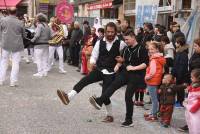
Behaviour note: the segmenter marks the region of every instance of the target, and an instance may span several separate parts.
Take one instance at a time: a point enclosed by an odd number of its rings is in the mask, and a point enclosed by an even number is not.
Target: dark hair
[[[83,23],[84,24],[89,25],[89,23],[86,19]]]
[[[151,45],[155,48],[159,50],[159,52],[163,52],[164,50],[163,45],[162,44],[158,42],[152,41],[152,43],[151,41],[149,45]]]
[[[128,26],[130,26],[130,20],[126,20],[128,19],[124,20],[128,23]]]
[[[162,36],[161,39],[161,41],[165,42],[167,44],[171,43],[170,42],[169,38],[166,36]]]
[[[153,24],[151,23],[146,23],[148,22],[144,23],[144,24],[150,31],[153,30]]]
[[[99,32],[103,33],[104,35],[104,28],[99,28],[98,31]]]
[[[1,10],[2,14],[3,14],[7,15],[8,13],[8,11],[6,10]]]
[[[172,25],[177,25],[179,23],[175,22],[170,22],[170,25],[174,26]]]
[[[118,23],[121,24],[121,20],[117,20]]]
[[[47,16],[45,14],[41,13],[37,14],[37,20],[40,22],[47,22]]]
[[[61,20],[57,18],[55,18],[55,23],[59,25],[61,24]]]
[[[111,22],[109,22],[108,24],[107,22],[107,26],[106,24],[105,30],[107,30],[107,27],[111,27],[114,28],[116,33],[117,33],[117,27],[115,23]]]
[[[155,28],[160,28],[161,25],[159,24],[155,24]]]
[[[91,31],[93,28],[96,32],[96,28],[95,27],[91,27]]]
[[[129,29],[124,33],[124,36],[129,36],[133,37],[134,36],[135,38],[135,34],[133,30]]]
[[[144,29],[142,27],[138,27],[138,28],[141,32],[143,34],[144,33]]]
[[[184,46],[186,43],[186,41],[184,37],[178,37],[176,40],[177,43],[181,45],[179,46]]]
[[[200,69],[199,68],[197,69],[192,70],[191,74],[198,80],[199,83],[200,81]]]
[[[200,48],[200,38],[196,39],[195,38],[194,43],[197,44]]]

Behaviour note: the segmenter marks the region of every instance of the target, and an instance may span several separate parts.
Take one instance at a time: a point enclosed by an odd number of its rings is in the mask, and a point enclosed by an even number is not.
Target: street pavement
[[[144,112],[148,112],[143,109],[135,106],[133,118],[134,127],[128,128],[123,128],[119,126],[124,119],[125,113],[124,93],[125,89],[124,87],[118,90],[111,98],[113,105],[113,114],[115,119],[113,123],[108,124],[101,122],[105,115],[105,108],[99,111],[95,110],[89,103],[88,98],[95,93],[97,96],[101,94],[101,88],[98,83],[92,84],[83,89],[84,90],[73,99],[68,106],[63,105],[56,95],[56,90],[59,88],[68,91],[72,89],[74,84],[80,80],[83,75],[76,71],[77,68],[65,64],[66,74],[60,74],[58,70],[58,65],[54,66],[52,70],[49,73],[47,77],[39,78],[35,78],[32,76],[36,71],[36,65],[32,63],[26,64],[23,60],[20,66],[19,87],[9,87],[9,79],[8,75],[5,85],[0,87],[0,134],[182,134],[176,130],[179,127],[185,125],[184,109],[175,109],[173,116],[172,126],[169,128],[162,128],[158,122],[146,122],[143,117]],[[8,74],[10,76],[10,70]]]

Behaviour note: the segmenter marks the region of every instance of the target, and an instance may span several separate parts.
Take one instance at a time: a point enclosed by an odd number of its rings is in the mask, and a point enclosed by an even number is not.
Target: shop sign
[[[172,11],[172,6],[165,6],[161,7],[158,7],[158,12],[161,12]]]
[[[108,8],[112,8],[112,1],[106,1],[108,2],[104,2],[95,4],[89,4],[87,8],[89,10],[95,10]]]
[[[47,14],[48,12],[48,4],[44,3],[40,3],[39,6],[39,12],[41,12]]]
[[[142,27],[144,22],[148,22],[154,24],[156,24],[157,20],[158,10],[159,0],[137,0],[136,3],[136,27]]]
[[[49,0],[39,0],[40,3],[49,3]]]

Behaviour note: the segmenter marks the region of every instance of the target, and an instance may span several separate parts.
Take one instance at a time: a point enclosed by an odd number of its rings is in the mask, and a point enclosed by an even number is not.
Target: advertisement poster
[[[159,0],[136,0],[136,21],[135,23],[136,27],[142,27],[144,22],[149,22],[155,24],[157,21],[158,10]]]

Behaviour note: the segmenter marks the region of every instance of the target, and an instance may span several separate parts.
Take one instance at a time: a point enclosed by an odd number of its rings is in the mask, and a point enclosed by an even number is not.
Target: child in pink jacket
[[[192,83],[188,90],[189,94],[188,95],[188,99],[186,105],[185,103],[186,110],[185,114],[186,118],[186,121],[188,125],[189,131],[190,134],[200,134],[200,69],[194,69],[191,74],[191,79]]]

